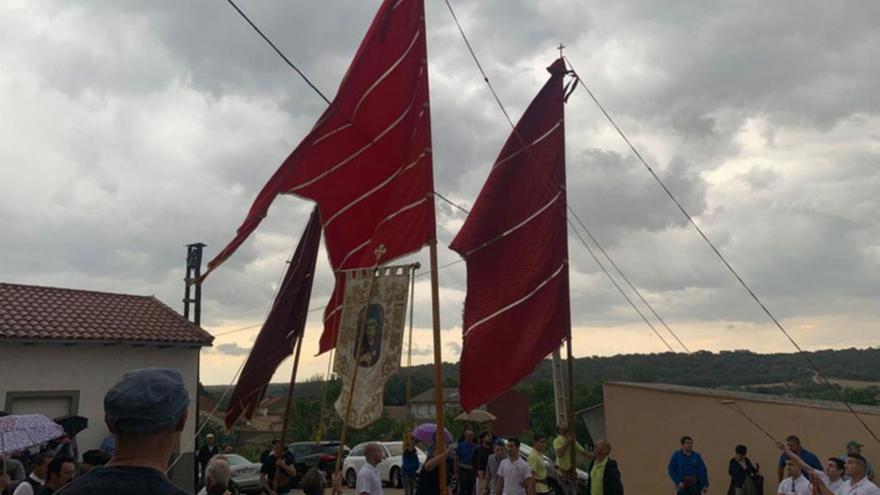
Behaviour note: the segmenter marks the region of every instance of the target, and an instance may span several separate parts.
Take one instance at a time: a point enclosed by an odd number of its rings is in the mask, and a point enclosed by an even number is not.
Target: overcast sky
[[[452,0],[463,26],[508,111],[516,120],[545,79],[559,43],[591,89],[706,232],[799,341],[808,349],[880,346],[880,98],[876,92],[880,74],[880,2],[716,2]],[[260,187],[305,134],[325,105],[222,0],[190,0],[183,2],[5,0],[0,7],[0,281],[154,295],[180,311],[186,243],[204,241],[209,259],[230,239]],[[578,89],[567,104],[568,197],[573,208],[658,311],[691,349],[749,349],[763,353],[794,350],[726,271],[626,147],[586,94]],[[436,190],[468,207],[474,200],[509,130],[467,52],[442,0],[426,0]],[[305,200],[280,196],[255,234],[204,286],[203,326],[215,334],[260,323],[311,208]],[[240,0],[241,8],[331,97],[379,3],[365,0]],[[575,353],[579,356],[666,350],[572,237],[570,251]],[[227,384],[250,349],[258,327],[218,337],[213,348],[202,353],[202,381]],[[444,359],[458,360],[465,270],[461,263],[440,272]],[[428,277],[421,277],[416,292],[416,363],[430,361]],[[446,248],[465,216],[438,202],[441,264],[458,257]],[[324,372],[328,360],[316,356],[320,310],[309,320],[302,377]],[[323,251],[311,307],[324,306],[333,281]],[[275,378],[289,376],[289,362]],[[416,257],[427,267],[427,250]]]

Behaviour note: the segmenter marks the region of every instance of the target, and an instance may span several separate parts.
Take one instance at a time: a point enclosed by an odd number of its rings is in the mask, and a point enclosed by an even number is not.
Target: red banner
[[[566,70],[561,58],[547,69],[552,75],[527,109],[501,151],[477,200],[460,231],[450,246],[465,259],[467,267],[467,284],[463,328],[463,347],[460,362],[460,392],[462,408],[469,411],[491,400],[515,385],[560,345],[570,331],[565,174],[564,95],[563,81]]]
[[[335,270],[370,267],[418,250],[435,236],[428,74],[423,0],[384,0],[339,87],[336,97],[306,137],[282,164],[258,195],[234,239],[208,265],[208,273],[217,267],[239,247],[266,215],[271,204],[278,194],[294,194],[318,202],[330,263]],[[321,353],[333,347],[336,328],[328,325],[322,338]]]
[[[290,264],[269,314],[255,342],[232,394],[226,414],[225,421],[227,428],[231,427],[242,413],[250,419],[263,396],[267,385],[281,362],[292,354],[296,337],[303,332],[307,316],[321,234],[319,216],[317,207],[313,212]]]

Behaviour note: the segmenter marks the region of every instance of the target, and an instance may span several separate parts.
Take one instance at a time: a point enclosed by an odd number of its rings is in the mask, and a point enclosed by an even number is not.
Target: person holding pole
[[[832,492],[836,492],[844,483],[843,476],[845,467],[844,462],[837,458],[829,458],[823,471],[816,469],[811,466],[789,448],[786,443],[777,442],[777,446],[787,457],[791,462],[797,464],[805,474],[807,478],[811,478],[811,473],[813,473],[822,480],[825,486],[829,488]]]
[[[574,432],[569,429],[568,425],[563,423],[558,425],[558,435],[553,442],[553,446],[556,456],[556,469],[560,476],[561,485],[566,495],[576,495],[578,491],[577,486],[577,474],[576,465],[572,465],[571,459],[572,457],[570,449],[574,449],[576,458],[581,460],[594,457],[588,452],[576,441]]]
[[[274,445],[273,451],[266,459],[261,468],[260,483],[263,490],[270,495],[280,495],[289,494],[291,487],[291,480],[296,477],[297,472],[294,466],[294,458],[292,453],[285,448],[281,442]]]
[[[455,454],[455,446],[450,446],[441,451],[438,450],[438,435],[435,434],[435,438],[427,452],[427,458],[420,471],[417,486],[416,495],[451,495],[448,480],[441,480],[440,473],[441,469],[447,467],[451,456]],[[440,487],[442,482],[445,486],[445,490],[441,491]]]

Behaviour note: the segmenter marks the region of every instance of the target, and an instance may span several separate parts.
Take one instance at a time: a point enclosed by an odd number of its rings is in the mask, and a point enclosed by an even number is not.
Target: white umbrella
[[[64,435],[64,431],[62,427],[45,416],[37,414],[13,415],[0,417],[0,455],[9,453],[35,446]]]
[[[497,419],[495,415],[492,414],[487,411],[479,409],[476,409],[468,413],[462,413],[454,419],[458,420],[469,421],[473,422],[482,423],[494,421]]]

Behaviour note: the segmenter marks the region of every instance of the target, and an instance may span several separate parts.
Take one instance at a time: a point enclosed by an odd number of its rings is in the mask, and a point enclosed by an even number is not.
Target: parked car
[[[402,487],[402,464],[403,442],[367,442],[356,445],[344,460],[342,467],[345,482],[351,487],[355,487],[357,474],[366,462],[364,451],[365,446],[370,443],[375,443],[379,445],[384,457],[377,467],[381,480],[396,488]],[[417,453],[420,463],[424,463],[427,457],[425,453],[417,448]]]
[[[334,441],[326,440],[318,442],[310,441],[295,442],[288,444],[289,451],[293,454],[294,460],[294,465],[297,472],[297,476],[294,481],[298,486],[299,481],[306,472],[312,467],[316,466],[326,475],[326,479],[330,480],[330,476],[335,469],[336,459],[339,451],[340,441]],[[343,458],[348,455],[351,450],[348,446],[343,447]]]
[[[261,464],[252,462],[241,455],[233,454],[225,454],[230,466],[230,474],[232,479],[241,492],[245,493],[260,492],[260,483],[259,485]]]

